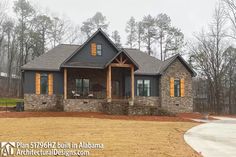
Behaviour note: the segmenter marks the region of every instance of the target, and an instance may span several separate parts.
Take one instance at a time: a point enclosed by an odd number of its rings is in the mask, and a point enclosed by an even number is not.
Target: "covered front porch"
[[[109,63],[108,63],[104,69],[98,68],[93,68],[85,67],[87,68],[75,67],[64,67],[63,72],[64,70],[64,99],[104,99],[108,102],[120,100],[127,100],[134,101],[134,74],[135,66],[125,54],[120,53]]]

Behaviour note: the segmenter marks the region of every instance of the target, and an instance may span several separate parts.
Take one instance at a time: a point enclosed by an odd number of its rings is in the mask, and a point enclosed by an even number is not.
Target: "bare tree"
[[[235,0],[221,0],[225,3],[222,4],[225,4],[225,9],[224,9],[226,17],[227,17],[231,25],[231,32],[227,35],[230,37],[235,40],[236,40],[236,4]]]
[[[81,39],[82,37],[80,26],[71,24],[65,34],[65,41],[69,43],[70,44],[81,44],[83,39]]]
[[[224,41],[225,39],[225,18],[223,8],[219,4],[215,9],[213,20],[209,27],[209,31],[208,32],[204,31],[195,37],[196,39],[195,43],[190,44],[190,50],[193,56],[193,57],[195,64],[195,68],[197,68],[200,74],[201,74],[207,78],[210,88],[209,95],[211,107],[213,111],[220,112],[223,106],[222,105],[223,96],[222,89],[223,85],[222,81],[225,75],[227,68],[228,62],[224,59],[225,51],[227,47],[227,46]]]
[[[60,19],[62,18],[56,17],[55,16],[50,20],[52,20],[51,33],[51,37],[52,47],[54,47],[57,45],[55,44],[60,44],[62,42],[62,38],[63,38],[65,34],[68,29],[67,25],[67,21]]]

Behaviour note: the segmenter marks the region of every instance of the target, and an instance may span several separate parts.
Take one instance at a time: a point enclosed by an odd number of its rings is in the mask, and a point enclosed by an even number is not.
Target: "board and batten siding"
[[[99,33],[89,42],[68,61],[67,62],[67,63],[76,62],[91,62],[95,63],[99,65],[103,65],[103,66],[114,57],[117,53],[117,51],[113,45],[100,33]],[[102,48],[102,55],[100,56],[98,56],[94,54],[92,56],[91,52],[91,48],[92,44],[96,44],[101,44]],[[93,48],[95,51],[96,46],[94,45]]]
[[[63,73],[61,72],[57,72],[39,71],[24,71],[24,81],[23,86],[25,95],[26,94],[36,94],[36,73],[43,73],[52,74],[51,76],[49,75],[53,81],[51,87],[54,87],[51,90],[49,86],[49,91],[51,91],[54,93],[52,94],[63,95]]]

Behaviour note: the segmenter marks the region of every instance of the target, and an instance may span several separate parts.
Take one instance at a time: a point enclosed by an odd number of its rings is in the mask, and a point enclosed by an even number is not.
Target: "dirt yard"
[[[41,141],[45,142],[46,141],[73,142],[78,143],[82,141],[104,144],[104,149],[98,150],[90,150],[90,156],[119,157],[123,156],[126,157],[144,157],[142,156],[155,157],[198,157],[199,155],[192,150],[184,141],[183,136],[184,132],[198,123],[186,122],[174,122],[131,120],[126,115],[126,120],[116,119],[114,117],[109,119],[99,118],[87,118],[78,116],[70,117],[66,116],[62,117],[58,116],[48,117],[46,115],[38,117],[13,118],[4,118],[2,112],[0,115],[0,141],[20,141],[24,142]],[[20,115],[20,113],[15,113],[16,117]]]

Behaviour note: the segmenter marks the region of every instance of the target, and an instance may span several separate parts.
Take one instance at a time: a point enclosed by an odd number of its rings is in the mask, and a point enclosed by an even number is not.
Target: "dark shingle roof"
[[[38,57],[26,64],[27,65],[22,66],[22,70],[42,70],[55,71],[59,71],[60,69],[61,64],[76,50],[79,48],[79,45],[73,45],[61,44],[52,49],[46,53]]]
[[[136,72],[135,70],[135,74],[139,74],[154,75],[158,75],[162,68],[162,65],[164,62],[143,52],[136,49],[131,49],[125,48],[125,50],[130,56],[131,57],[136,61],[139,66],[139,68]]]
[[[135,72],[135,74],[150,75],[161,75],[169,66],[176,58],[179,58],[181,61],[187,68],[192,74],[194,77],[196,74],[188,65],[184,60],[179,54],[173,56],[164,61],[162,61],[143,52],[136,49],[134,49],[124,48],[124,49],[120,51],[125,51],[129,56],[133,60],[134,60],[138,68]],[[59,71],[64,61],[71,56],[74,52],[78,50],[80,46],[79,45],[75,45],[61,44],[52,49],[46,53],[36,58],[32,61],[23,66],[22,65],[22,70],[36,70],[55,71]],[[92,68],[102,68],[100,67],[106,68],[97,63],[89,62],[91,63],[85,62],[74,62],[70,64],[65,67],[71,67]]]

